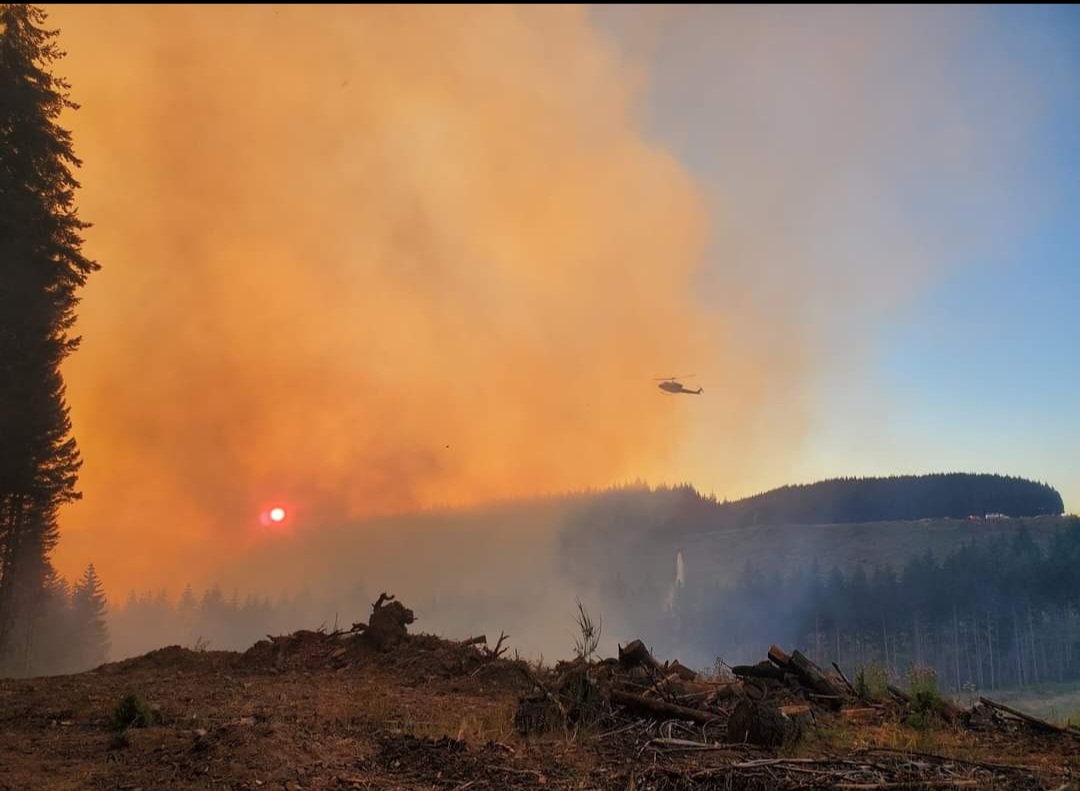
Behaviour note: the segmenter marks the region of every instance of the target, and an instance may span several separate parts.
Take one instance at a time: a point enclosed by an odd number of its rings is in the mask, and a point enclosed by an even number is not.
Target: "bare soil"
[[[159,791],[210,789],[217,791],[302,791],[328,789],[383,789],[461,791],[468,789],[600,789],[610,791],[686,789],[857,788],[1073,788],[1072,777],[1080,768],[1080,739],[990,728],[982,732],[944,728],[919,733],[898,723],[865,726],[821,720],[798,747],[779,752],[744,746],[699,751],[659,745],[654,739],[703,738],[689,725],[628,719],[617,728],[560,730],[538,737],[522,737],[513,726],[519,700],[534,690],[526,672],[515,661],[485,660],[477,650],[420,635],[384,654],[354,646],[343,651],[322,634],[303,632],[277,642],[263,641],[245,653],[189,651],[175,646],[74,676],[0,681],[0,791],[74,790]],[[153,725],[117,731],[112,724],[114,711],[127,694],[135,694],[153,709]],[[885,767],[895,779],[887,784],[862,782],[859,765]],[[981,769],[965,762],[987,762],[1005,769]]]

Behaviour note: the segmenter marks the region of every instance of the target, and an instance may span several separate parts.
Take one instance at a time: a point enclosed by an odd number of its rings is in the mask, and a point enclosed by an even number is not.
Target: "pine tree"
[[[34,630],[28,664],[25,670],[27,675],[47,675],[70,672],[78,669],[73,660],[70,643],[72,626],[71,615],[72,589],[67,581],[50,569],[44,585],[43,595],[38,601],[36,625]]]
[[[189,626],[193,624],[197,615],[198,603],[189,582],[185,587],[178,601],[177,608],[181,621],[185,626]]]
[[[71,428],[60,364],[79,344],[70,334],[78,301],[76,292],[99,265],[83,256],[81,232],[88,226],[78,218],[73,198],[78,185],[71,172],[81,164],[73,152],[71,134],[56,123],[64,109],[78,109],[68,96],[69,83],[48,73],[49,66],[63,56],[55,41],[58,32],[42,29],[47,14],[37,7],[21,4],[0,4],[0,666],[19,668],[20,656],[29,657],[33,629],[50,574],[49,556],[58,538],[57,513],[61,505],[79,497],[76,486],[81,461]]]
[[[87,668],[98,666],[106,660],[109,647],[109,641],[106,614],[107,603],[100,580],[91,562],[80,580],[75,585],[72,598],[72,610],[73,634],[80,665]]]

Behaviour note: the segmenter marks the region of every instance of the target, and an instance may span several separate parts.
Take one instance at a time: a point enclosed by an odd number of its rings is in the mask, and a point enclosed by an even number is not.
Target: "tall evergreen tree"
[[[194,595],[190,582],[185,587],[179,599],[177,609],[182,623],[186,625],[192,624],[196,620],[198,609],[198,603]]]
[[[79,669],[77,658],[71,650],[72,616],[72,589],[68,582],[51,568],[44,585],[44,594],[37,608],[36,626],[31,643],[32,647],[30,661],[25,669],[27,675],[47,675],[71,672]]]
[[[74,154],[70,133],[57,124],[62,111],[78,108],[69,98],[69,84],[48,70],[63,55],[56,43],[57,31],[45,30],[46,13],[40,8],[23,4],[0,4],[0,666],[12,663],[32,633],[36,607],[50,576],[49,555],[58,538],[57,513],[61,505],[79,497],[76,487],[80,458],[71,428],[60,364],[79,344],[71,334],[78,298],[76,292],[99,265],[83,256],[81,232],[88,226],[78,218],[73,198],[79,185],[71,172],[81,164]]]
[[[105,661],[108,653],[109,643],[106,615],[107,603],[100,580],[91,562],[74,588],[72,598],[72,617],[75,642],[78,647],[79,663],[84,667],[96,667]]]

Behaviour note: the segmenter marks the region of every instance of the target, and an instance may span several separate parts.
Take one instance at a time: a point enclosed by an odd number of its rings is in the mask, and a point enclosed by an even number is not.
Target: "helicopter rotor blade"
[[[695,378],[697,375],[684,375],[680,376],[674,376],[668,377],[654,378],[653,381],[672,381],[678,379],[682,379]]]

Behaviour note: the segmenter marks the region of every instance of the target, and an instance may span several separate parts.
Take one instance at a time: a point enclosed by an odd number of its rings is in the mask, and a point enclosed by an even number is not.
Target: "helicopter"
[[[694,375],[685,375],[687,376],[658,378],[653,380],[661,383],[657,386],[667,394],[692,394],[699,395],[703,393],[703,388],[700,387],[696,390],[688,389],[677,380],[681,378],[694,378]]]

